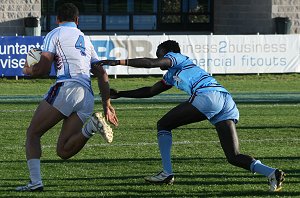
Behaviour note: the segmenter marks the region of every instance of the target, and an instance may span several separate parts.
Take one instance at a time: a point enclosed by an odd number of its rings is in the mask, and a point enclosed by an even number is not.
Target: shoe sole
[[[100,130],[99,129],[100,134],[107,143],[112,143],[113,139],[113,132],[111,127],[107,124],[105,120],[101,115],[101,114],[97,112],[98,113],[94,113],[93,116],[94,117],[99,121],[97,122],[100,122],[102,126]],[[96,122],[95,124],[97,124]]]
[[[42,192],[44,190],[43,187],[39,187],[33,190],[30,190],[30,192]]]
[[[44,190],[43,187],[43,186],[39,187],[38,187],[34,189],[30,189],[26,188],[28,189],[25,188],[20,190],[16,190],[16,192],[42,192]]]
[[[145,178],[145,181],[148,183],[159,185],[165,185],[163,184],[169,185],[173,185],[174,181],[174,176],[168,176],[165,180],[161,181],[152,181]]]
[[[277,182],[277,188],[273,191],[270,192],[278,192],[282,190],[282,184],[285,179],[286,174],[282,171],[281,172],[280,170],[278,175],[276,175],[276,180],[280,182]]]

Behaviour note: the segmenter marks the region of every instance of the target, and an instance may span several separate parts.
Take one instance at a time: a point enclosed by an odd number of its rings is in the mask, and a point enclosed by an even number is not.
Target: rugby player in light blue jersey
[[[36,64],[29,67],[26,61],[23,71],[24,74],[36,77],[47,75],[50,73],[52,63],[56,62],[56,69],[57,79],[37,108],[27,130],[26,145],[26,153],[27,163],[30,175],[30,181],[27,185],[17,187],[15,191],[43,191],[43,186],[40,169],[41,145],[41,137],[50,129],[62,120],[63,120],[62,126],[57,144],[57,155],[63,159],[67,159],[73,156],[79,152],[93,134],[97,132],[104,137],[107,142],[111,142],[113,136],[111,128],[107,125],[106,120],[114,125],[118,125],[118,121],[114,109],[110,103],[108,76],[105,70],[100,66],[96,66],[92,63],[99,61],[98,57],[90,40],[77,28],[79,12],[77,7],[71,3],[66,3],[58,8],[58,12],[57,19],[59,26],[47,34],[44,40],[43,46],[43,50],[40,61]],[[98,79],[99,89],[102,95],[102,99],[104,118],[98,113],[92,114],[94,109],[94,96],[91,84],[90,70]]]
[[[235,166],[241,167],[254,173],[259,173],[268,177],[270,187],[269,191],[279,191],[282,187],[282,183],[284,179],[284,172],[278,169],[268,167],[252,157],[247,155],[241,154],[239,150],[239,143],[235,124],[239,121],[239,112],[234,101],[228,91],[203,69],[193,63],[193,61],[186,56],[181,54],[179,44],[175,41],[169,40],[160,44],[157,49],[156,54],[158,58],[140,58],[124,60],[103,60],[98,63],[100,65],[126,65],[138,68],[160,68],[167,71],[162,80],[156,83],[151,87],[144,87],[133,90],[123,91],[111,90],[111,98],[127,97],[132,98],[145,98],[154,96],[169,89],[174,86],[190,95],[189,100],[180,104],[172,109],[157,122],[157,132],[158,143],[162,159],[163,170],[154,176],[144,177],[147,182],[160,184],[163,183],[171,184],[174,180],[174,176],[171,162],[172,130],[180,126],[205,120],[209,120],[216,128],[222,148],[229,163]]]

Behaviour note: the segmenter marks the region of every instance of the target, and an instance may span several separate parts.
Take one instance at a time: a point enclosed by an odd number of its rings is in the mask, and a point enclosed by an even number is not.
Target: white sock
[[[42,181],[41,177],[40,166],[40,159],[29,159],[31,160],[27,160],[27,163],[30,174],[30,178],[33,185],[34,184],[38,182],[41,182]]]
[[[90,120],[84,125],[84,127],[82,129],[82,134],[87,138],[91,138],[92,137],[94,133],[92,131],[92,124]]]

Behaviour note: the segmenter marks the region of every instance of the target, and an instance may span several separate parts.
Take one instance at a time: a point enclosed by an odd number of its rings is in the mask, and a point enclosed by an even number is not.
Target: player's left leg
[[[27,185],[16,187],[16,191],[43,191],[43,185],[41,175],[40,167],[41,147],[41,138],[45,132],[46,132],[64,118],[64,115],[45,101],[45,100],[41,101],[34,114],[31,121],[30,125],[27,130],[26,139],[26,153],[27,163],[30,175],[30,181]]]
[[[157,132],[158,143],[162,160],[163,171],[154,176],[144,177],[147,182],[159,184],[164,183],[170,184],[173,183],[174,179],[172,168],[171,159],[172,135],[171,130],[183,125],[200,121],[207,119],[201,112],[188,102],[185,102],[180,104],[171,110],[160,119],[157,123],[158,134]]]
[[[239,146],[239,142],[236,130],[235,123],[231,120],[227,120],[219,122],[215,125],[219,138],[222,148],[229,163],[235,166],[237,166],[243,168],[247,170],[250,170],[250,166],[254,159],[253,157],[246,155],[240,154]]]
[[[284,173],[277,169],[269,167],[263,164],[259,160],[255,160],[252,156],[241,154],[239,148],[239,142],[237,133],[235,123],[238,119],[238,110],[235,104],[230,95],[225,93],[220,93],[220,100],[224,101],[224,103],[221,111],[209,120],[215,125],[220,141],[220,142],[226,157],[229,163],[236,166],[255,172],[262,174],[268,177],[270,181],[270,191],[279,191],[281,188],[282,182],[284,179]]]
[[[281,170],[264,165],[261,161],[255,159],[249,155],[241,154],[239,150],[239,143],[237,134],[235,124],[232,120],[227,120],[219,122],[215,125],[219,136],[220,142],[226,157],[229,163],[236,166],[252,171],[253,173],[257,172],[268,177],[270,189],[268,190],[272,191],[280,191],[282,187],[282,183],[284,180],[285,173]]]

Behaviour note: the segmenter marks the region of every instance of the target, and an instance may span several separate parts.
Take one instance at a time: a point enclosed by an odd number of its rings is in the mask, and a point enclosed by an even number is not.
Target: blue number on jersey
[[[85,49],[86,49],[85,46],[84,37],[81,35],[80,35],[77,40],[75,44],[75,48],[80,50],[80,52],[82,56],[86,56]]]

